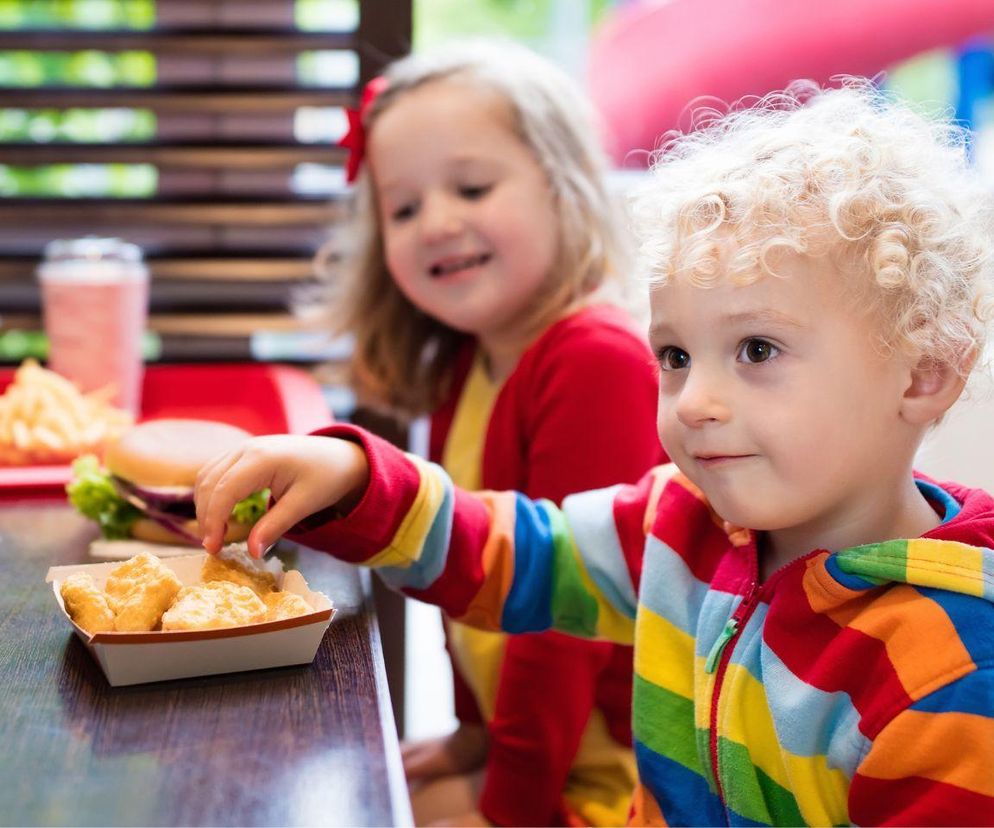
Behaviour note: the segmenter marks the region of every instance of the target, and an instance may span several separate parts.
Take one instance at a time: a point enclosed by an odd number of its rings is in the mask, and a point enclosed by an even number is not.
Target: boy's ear
[[[901,406],[901,414],[904,420],[914,425],[928,425],[942,417],[961,395],[970,369],[976,359],[977,353],[973,350],[957,365],[923,357],[911,370],[910,382],[903,395]]]

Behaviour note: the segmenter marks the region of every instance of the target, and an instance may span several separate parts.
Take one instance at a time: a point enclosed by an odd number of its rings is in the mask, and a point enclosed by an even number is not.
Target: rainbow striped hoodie
[[[672,466],[655,469],[639,482],[571,496],[559,508],[512,493],[466,493],[454,487],[441,468],[407,455],[358,429],[342,426],[322,432],[361,441],[370,460],[371,482],[360,504],[345,519],[302,523],[296,539],[356,563],[374,566],[388,583],[468,624],[514,632],[554,629],[636,645],[633,729],[640,779],[630,815],[632,824],[687,825],[994,824],[994,522],[994,499],[980,491],[918,479],[919,488],[943,517],[941,525],[921,538],[891,541],[838,551],[815,550],[759,583],[756,536],[723,523],[697,489]]]

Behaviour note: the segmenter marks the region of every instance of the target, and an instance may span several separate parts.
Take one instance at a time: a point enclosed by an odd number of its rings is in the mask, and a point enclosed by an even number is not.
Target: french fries
[[[69,380],[29,359],[16,370],[14,380],[0,397],[0,465],[59,464],[68,462],[84,453],[99,452],[106,443],[117,437],[134,422],[130,413],[112,406],[108,401],[112,391],[108,388],[84,394]]]

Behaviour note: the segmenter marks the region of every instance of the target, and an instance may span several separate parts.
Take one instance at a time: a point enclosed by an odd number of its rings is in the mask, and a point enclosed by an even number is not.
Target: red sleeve
[[[359,427],[341,424],[314,431],[314,436],[328,436],[354,441],[362,446],[368,459],[370,484],[359,503],[346,518],[331,521],[332,514],[318,513],[301,522],[286,534],[291,540],[318,550],[335,550],[335,557],[351,563],[362,563],[386,546],[414,502],[420,483],[420,473],[403,452],[382,439]]]
[[[567,494],[636,480],[664,458],[656,432],[657,376],[648,346],[629,331],[614,325],[569,326],[531,366],[521,366],[533,371],[524,393],[531,397],[526,495],[533,498],[547,497],[558,503]],[[618,645],[571,638],[554,632],[510,637],[502,668],[480,812],[500,825],[550,824],[558,812],[563,789],[594,705],[600,683]],[[610,728],[630,737],[630,695],[627,710]],[[620,668],[630,683],[631,649],[625,648],[628,657]]]
[[[364,563],[388,546],[410,510],[417,496],[421,480],[420,471],[406,454],[385,440],[355,426],[335,424],[314,434],[352,440],[363,447],[369,463],[370,483],[360,501],[349,514],[337,519],[319,513],[303,521],[286,534],[288,538],[315,549],[330,551],[336,558],[352,563]],[[428,588],[420,590],[402,588],[402,592],[438,606],[448,615],[457,618],[463,616],[485,580],[482,553],[492,524],[485,502],[455,487],[453,491],[453,510],[449,534],[449,548],[460,551],[447,557],[444,569]]]

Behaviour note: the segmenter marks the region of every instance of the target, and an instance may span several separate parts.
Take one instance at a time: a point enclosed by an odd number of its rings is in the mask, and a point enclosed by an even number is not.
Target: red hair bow
[[[338,145],[349,150],[349,154],[346,164],[346,181],[351,184],[356,178],[365,154],[366,144],[366,136],[363,120],[373,102],[387,87],[387,79],[382,76],[377,76],[369,81],[364,87],[358,110],[346,109],[349,127],[344,137],[339,141]]]

